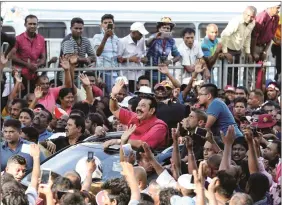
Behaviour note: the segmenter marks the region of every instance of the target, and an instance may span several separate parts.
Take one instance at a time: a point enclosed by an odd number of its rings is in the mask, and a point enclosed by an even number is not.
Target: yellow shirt
[[[274,39],[275,39],[277,40],[273,43],[276,45],[281,45],[281,20],[280,20],[276,31],[275,34]],[[280,43],[275,43],[278,42]]]

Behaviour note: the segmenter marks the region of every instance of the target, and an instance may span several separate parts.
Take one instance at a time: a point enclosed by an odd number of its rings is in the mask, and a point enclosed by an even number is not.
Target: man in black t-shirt
[[[73,145],[86,139],[86,136],[84,136],[85,128],[85,123],[84,119],[79,116],[70,116],[67,123],[66,130],[66,137],[62,136],[55,139],[47,140],[39,144],[41,144],[45,147],[52,153],[58,152],[60,150],[70,145]]]

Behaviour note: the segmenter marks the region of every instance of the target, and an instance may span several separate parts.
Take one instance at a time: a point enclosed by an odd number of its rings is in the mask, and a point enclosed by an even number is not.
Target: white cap
[[[126,86],[127,84],[128,86],[128,79],[124,76],[120,76],[116,78],[115,83],[117,83],[119,81],[123,80]]]
[[[139,22],[136,22],[132,24],[130,28],[131,31],[137,31],[141,33],[143,35],[147,35],[149,33],[145,28],[143,23]]]
[[[119,106],[128,108],[128,102],[132,97],[133,96],[129,96],[125,97],[121,103],[117,103],[119,104]]]
[[[185,174],[181,175],[178,179],[178,184],[182,187],[186,189],[191,190],[195,189],[195,184],[191,183],[192,177],[192,175],[188,174]]]
[[[147,86],[141,86],[139,90],[140,91],[135,91],[134,95],[135,94],[137,94],[137,95],[141,93],[142,93],[150,95],[154,95],[154,93],[152,93],[151,88]]]
[[[75,169],[76,172],[79,173],[79,174],[81,178],[81,182],[83,182],[85,180],[86,176],[86,165],[87,157],[84,157],[80,159],[77,163]],[[97,178],[102,179],[102,167],[101,167],[102,165],[100,160],[95,156],[94,157],[96,166],[96,170],[93,172],[92,177],[93,178]]]

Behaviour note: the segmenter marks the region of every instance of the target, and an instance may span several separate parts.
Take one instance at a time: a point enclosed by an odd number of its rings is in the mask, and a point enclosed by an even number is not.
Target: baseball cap
[[[143,35],[147,35],[149,33],[145,28],[143,23],[139,22],[136,22],[132,24],[130,28],[131,31],[137,31],[141,33]]]
[[[174,87],[172,83],[169,81],[165,80],[160,83],[166,87],[173,89]]]
[[[154,86],[154,90],[156,90],[161,87],[165,89],[166,90],[165,84],[164,86],[162,83],[159,83]]]
[[[154,95],[154,93],[152,93],[151,88],[147,86],[141,86],[137,92],[136,90],[134,94],[136,94],[137,95],[141,93],[150,95]]]
[[[192,180],[192,175],[188,174],[185,174],[181,175],[178,179],[178,184],[182,187],[186,189],[193,190],[191,189],[195,189],[195,184],[191,182]]]
[[[230,85],[226,85],[224,89],[225,92],[234,92],[235,94],[235,88],[234,87]]]

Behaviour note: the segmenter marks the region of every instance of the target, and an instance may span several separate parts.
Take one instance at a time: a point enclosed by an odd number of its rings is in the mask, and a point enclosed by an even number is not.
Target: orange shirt
[[[274,42],[274,44],[279,45],[281,45],[281,20],[280,19],[279,24],[276,30],[274,38],[279,42],[280,42],[280,44],[278,44]]]

